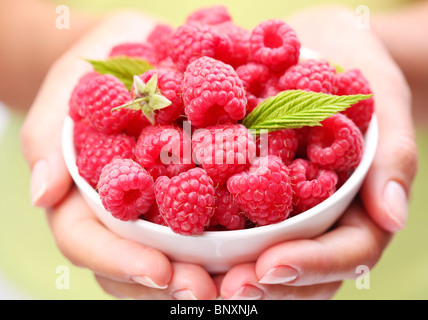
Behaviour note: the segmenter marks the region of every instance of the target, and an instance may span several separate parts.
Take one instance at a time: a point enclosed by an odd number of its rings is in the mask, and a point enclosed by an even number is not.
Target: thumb
[[[68,191],[72,183],[71,175],[70,177],[62,155],[61,140],[62,124],[68,109],[68,98],[73,85],[64,84],[65,81],[74,81],[61,76],[65,70],[63,64],[58,62],[50,71],[45,80],[28,114],[21,130],[21,145],[24,156],[31,170],[31,178],[30,191],[32,204],[39,207],[50,207],[57,203]]]
[[[379,128],[379,139],[378,148],[371,168],[361,190],[361,198],[369,214],[378,225],[387,231],[394,232],[403,229],[406,223],[408,214],[408,201],[412,183],[417,171],[417,151],[411,113],[410,95],[406,90],[407,86],[396,82],[393,86],[396,90],[393,95],[390,88],[379,88],[379,94],[374,93],[377,98],[376,110]],[[395,78],[401,82],[405,81]]]

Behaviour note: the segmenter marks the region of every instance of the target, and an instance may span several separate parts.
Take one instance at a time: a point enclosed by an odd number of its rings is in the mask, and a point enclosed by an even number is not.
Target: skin
[[[77,57],[102,58],[111,46],[119,42],[139,40],[150,31],[156,20],[140,13],[124,11],[103,17],[82,18],[82,28],[75,29],[63,46],[49,56],[37,55],[40,59],[30,90],[15,101],[11,93],[1,92],[1,99],[28,111],[21,135],[23,153],[32,172],[31,188],[34,205],[46,208],[48,221],[59,249],[72,263],[93,271],[100,286],[111,295],[122,298],[149,299],[213,299],[219,296],[226,299],[330,299],[339,288],[342,280],[357,277],[356,266],[365,265],[371,268],[376,264],[395,232],[404,228],[407,218],[407,201],[417,166],[417,157],[411,113],[411,93],[400,67],[393,58],[385,40],[371,30],[362,32],[355,27],[353,12],[341,7],[316,8],[286,19],[297,31],[302,43],[346,68],[357,67],[361,69],[373,88],[380,131],[378,152],[359,196],[331,231],[314,239],[292,241],[275,245],[264,252],[255,262],[236,266],[223,275],[212,276],[199,266],[169,261],[165,255],[157,250],[118,237],[103,226],[88,207],[73,185],[62,158],[59,132],[68,107],[67,98],[78,79],[90,67]],[[272,269],[285,271],[279,266],[287,266],[297,270],[297,277],[272,277]],[[389,181],[394,181],[392,192],[384,193]],[[15,78],[12,86],[18,93],[20,83]],[[5,53],[12,64],[14,51]],[[1,1],[2,12],[11,2]],[[45,75],[43,83],[38,87],[39,80]],[[24,40],[17,48],[28,45]],[[5,35],[1,34],[1,40],[6,42]],[[320,31],[314,36],[314,28]]]

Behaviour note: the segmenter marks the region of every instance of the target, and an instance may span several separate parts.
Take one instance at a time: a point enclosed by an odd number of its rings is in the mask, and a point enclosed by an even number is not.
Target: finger
[[[375,93],[376,111],[379,127],[379,138],[377,151],[373,162],[361,190],[361,198],[369,214],[376,223],[387,231],[394,232],[401,230],[405,227],[408,215],[408,201],[411,191],[411,186],[417,170],[417,151],[408,94],[404,93],[390,97],[389,89],[381,87]],[[405,85],[397,83],[394,87],[398,90]]]
[[[121,282],[100,276],[95,276],[98,282],[105,292],[116,297],[121,299],[126,298],[130,298],[140,300],[206,300],[215,299],[217,295],[214,282],[205,270],[199,266],[190,264],[180,263],[173,263],[173,276],[169,284],[168,289],[164,290],[156,289],[131,283]]]
[[[171,280],[168,290],[174,299],[181,300],[209,300],[217,298],[217,292],[216,285],[214,281],[205,269],[197,265],[182,263],[173,263],[173,277]]]
[[[266,250],[258,259],[256,265],[257,276],[262,284],[286,284],[296,286],[301,286],[340,281],[344,279],[356,278],[359,274],[356,270],[359,266],[363,265],[370,269],[377,263],[384,249],[391,239],[391,235],[380,228],[367,216],[359,204],[355,203],[348,210],[333,230],[313,239],[298,240],[281,243]]]
[[[298,287],[294,286],[289,286],[278,284],[260,284],[256,272],[254,263],[248,263],[233,267],[225,276],[222,282],[221,289],[221,294],[225,299],[236,300],[277,300],[281,299],[294,300],[308,300],[310,299],[323,300],[332,298],[341,285],[340,281],[329,283]]]
[[[90,269],[96,274],[112,279],[132,283],[137,283],[154,288],[163,289],[167,287],[172,275],[172,268],[169,260],[159,251],[131,241],[123,239],[106,229],[95,217],[77,191],[73,189],[70,194],[57,208],[48,211],[47,217],[56,242],[60,250],[73,264]]]

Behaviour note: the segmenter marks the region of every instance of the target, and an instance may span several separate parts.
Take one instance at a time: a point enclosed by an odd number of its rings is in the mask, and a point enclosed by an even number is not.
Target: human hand
[[[331,231],[313,239],[292,241],[278,244],[263,252],[256,262],[237,266],[231,269],[223,278],[220,288],[220,293],[224,298],[257,299],[318,299],[331,298],[339,288],[342,280],[359,276],[355,269],[361,265],[373,268],[394,233],[404,228],[407,219],[408,199],[417,167],[417,155],[411,115],[411,106],[409,90],[401,72],[382,44],[371,30],[356,28],[356,16],[347,9],[335,7],[321,9],[317,8],[302,12],[286,20],[295,29],[303,45],[318,52],[323,56],[346,69],[355,67],[361,70],[370,83],[374,94],[376,112],[379,128],[379,137],[377,153],[360,192],[360,199],[356,200]]]
[[[94,272],[99,283],[105,291],[117,297],[129,297],[139,299],[211,299],[216,297],[217,291],[213,281],[206,271],[199,266],[181,263],[171,263],[165,255],[157,250],[120,238],[103,226],[89,209],[73,184],[63,159],[61,150],[61,134],[63,121],[68,111],[68,99],[78,79],[91,68],[81,57],[96,59],[105,57],[110,48],[117,43],[129,41],[141,41],[148,34],[155,23],[154,19],[131,12],[120,12],[106,18],[65,53],[51,68],[28,114],[21,135],[23,153],[32,171],[31,188],[31,197],[34,205],[46,208],[48,220],[57,245],[66,258],[76,265],[87,268]]]

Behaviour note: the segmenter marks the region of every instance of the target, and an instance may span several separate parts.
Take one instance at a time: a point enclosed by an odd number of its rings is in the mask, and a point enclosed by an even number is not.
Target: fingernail
[[[266,284],[282,284],[289,283],[295,280],[298,276],[298,272],[295,268],[288,266],[278,266],[271,269],[260,279],[259,283]]]
[[[131,277],[131,280],[137,283],[151,288],[160,289],[165,289],[169,286],[167,284],[165,285],[160,285],[156,283],[150,278],[147,276],[135,276]]]
[[[197,299],[192,292],[188,289],[181,289],[183,290],[178,290],[173,292],[171,295],[173,299],[178,300],[197,300]]]
[[[263,298],[264,294],[263,290],[255,286],[251,285],[244,285],[228,300],[259,300]]]
[[[392,224],[390,227],[390,231],[395,232],[403,229],[406,224],[408,213],[408,202],[406,193],[404,189],[400,184],[395,181],[391,181],[387,183],[384,193],[384,204],[387,214],[391,218]]]
[[[34,164],[31,175],[30,192],[31,199],[31,203],[35,206],[39,206],[41,205],[40,201],[46,192],[48,186],[49,172],[49,166],[46,160],[39,160]]]

